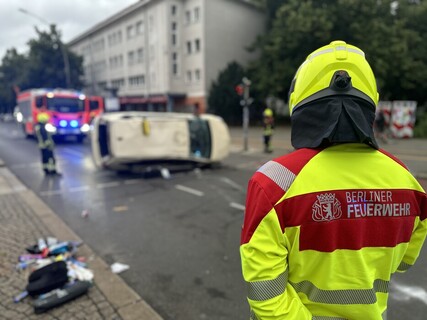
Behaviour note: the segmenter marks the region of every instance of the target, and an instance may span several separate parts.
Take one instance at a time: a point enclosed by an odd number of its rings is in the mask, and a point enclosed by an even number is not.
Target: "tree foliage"
[[[70,74],[70,88],[80,89],[83,85],[81,78],[83,73],[82,58],[67,49],[61,40],[61,35],[54,25],[51,25],[49,32],[43,31],[35,28],[37,38],[28,40],[29,51],[25,54],[20,54],[13,48],[8,50],[2,60],[0,67],[0,113],[12,110],[15,103],[15,94],[18,88],[21,90],[32,88],[48,87],[55,88],[67,88],[65,64],[68,59]]]
[[[219,73],[218,80],[213,82],[209,94],[208,103],[209,107],[208,112],[222,116],[227,123],[232,124],[237,124],[241,123],[242,115],[242,107],[240,104],[241,97],[235,92],[235,87],[240,84],[245,74],[242,66],[236,62],[230,62],[224,70]]]
[[[254,85],[264,96],[273,95],[286,100],[292,78],[298,67],[310,52],[335,40],[343,40],[362,49],[371,65],[377,78],[381,98],[394,100],[409,99],[424,103],[427,99],[427,45],[425,40],[427,15],[427,1],[357,0],[290,0],[284,1],[252,0],[264,6],[269,14],[269,28],[266,34],[257,40],[253,47],[261,52],[260,59],[251,64],[250,70]],[[275,15],[270,12],[275,10]]]

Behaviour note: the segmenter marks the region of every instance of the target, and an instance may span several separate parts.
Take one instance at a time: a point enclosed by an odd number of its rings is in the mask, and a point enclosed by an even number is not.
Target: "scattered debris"
[[[160,172],[163,178],[166,179],[170,179],[171,177],[169,169],[165,168],[161,168]]]
[[[39,238],[35,244],[26,248],[28,253],[20,255],[16,266],[16,270],[20,271],[25,269],[30,271],[28,279],[28,283],[24,291],[14,297],[13,300],[16,304],[29,296],[34,299],[34,310],[36,314],[42,313],[50,309],[61,305],[86,293],[92,284],[94,276],[92,271],[87,266],[85,257],[76,257],[77,248],[83,243],[78,241],[61,241],[52,237]]]
[[[121,263],[116,262],[111,265],[111,270],[112,272],[117,274],[127,270],[129,269],[129,266]]]
[[[81,215],[83,218],[87,218],[89,214],[89,211],[87,210],[83,210],[81,214]]]
[[[126,206],[115,206],[117,207],[113,207],[113,211],[115,212],[119,212],[128,211],[128,207]]]

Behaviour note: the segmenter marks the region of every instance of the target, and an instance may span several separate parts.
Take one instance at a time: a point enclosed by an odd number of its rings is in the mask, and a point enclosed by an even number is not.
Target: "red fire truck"
[[[90,130],[90,124],[93,118],[104,111],[104,105],[103,98],[98,96],[87,96],[80,91],[68,89],[58,89],[41,88],[25,90],[18,94],[16,112],[16,120],[22,124],[23,131],[27,137],[34,135],[34,126],[37,120],[37,115],[42,112],[48,113],[50,117],[49,123],[46,125],[46,129],[52,133],[54,137],[59,138],[57,137],[75,136],[77,140],[81,142]]]

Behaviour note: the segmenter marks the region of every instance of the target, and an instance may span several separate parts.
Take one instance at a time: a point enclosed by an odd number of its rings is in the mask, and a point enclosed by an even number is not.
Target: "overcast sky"
[[[56,25],[61,32],[63,41],[67,42],[84,32],[91,27],[132,4],[136,3],[139,0],[11,0],[0,0],[0,63],[5,54],[7,49],[15,47],[21,54],[28,50],[27,41],[36,37],[35,26],[42,30],[48,30],[49,27],[40,20],[43,20]],[[25,14],[19,11],[20,8],[24,9],[32,15]]]

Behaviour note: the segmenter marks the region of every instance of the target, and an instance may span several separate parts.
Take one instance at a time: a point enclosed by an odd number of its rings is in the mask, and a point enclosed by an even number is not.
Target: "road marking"
[[[416,286],[408,286],[400,284],[398,284],[395,282],[393,283],[393,287],[397,293],[397,294],[394,295],[397,300],[404,300],[417,299],[427,305],[427,291],[424,289],[420,287]]]
[[[239,190],[240,191],[245,192],[245,189],[241,186],[235,182],[230,179],[226,177],[221,177],[220,180],[229,185],[235,189]]]
[[[243,210],[245,210],[245,206],[238,203],[232,202],[230,203],[230,207],[241,210],[245,211]]]
[[[69,189],[69,192],[76,192],[85,191],[90,189],[90,186],[81,186],[77,187],[74,187]]]
[[[124,183],[126,185],[130,185],[139,183],[144,181],[144,179],[132,179],[128,180],[125,180]]]
[[[60,190],[50,190],[48,191],[44,191],[40,192],[40,195],[44,196],[55,195],[61,194],[63,192]]]
[[[85,155],[85,153],[84,152],[80,152],[76,150],[68,148],[65,148],[61,150],[62,152],[60,153],[66,153],[76,156],[80,157],[84,157]]]
[[[118,182],[110,182],[106,183],[101,183],[96,185],[96,188],[107,188],[119,186],[120,183]]]
[[[194,195],[201,196],[199,197],[204,196],[204,193],[198,190],[187,187],[180,185],[176,185],[175,188],[182,191],[187,192]]]

